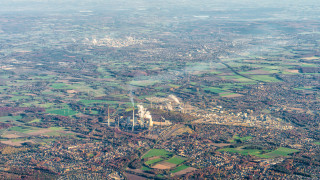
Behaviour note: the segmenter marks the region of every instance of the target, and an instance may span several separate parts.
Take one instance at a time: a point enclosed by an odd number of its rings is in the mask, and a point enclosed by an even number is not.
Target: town
[[[106,2],[97,8],[85,0],[77,6],[70,6],[66,0],[65,5],[55,9],[43,2],[38,2],[39,10],[28,11],[29,6],[17,6],[16,10],[10,3],[0,4],[9,9],[1,13],[0,24],[0,163],[0,176],[6,179],[299,179],[320,179],[320,119],[319,92],[320,82],[319,21],[312,19],[318,12],[312,11],[289,20],[286,15],[280,13],[275,20],[269,16],[278,9],[260,7],[233,9],[215,9],[218,4],[198,4],[186,12],[177,2],[166,4],[151,2],[145,7],[133,2],[125,9],[120,2]],[[297,13],[311,7],[305,5],[295,7]],[[250,15],[253,11],[260,15],[255,17]]]

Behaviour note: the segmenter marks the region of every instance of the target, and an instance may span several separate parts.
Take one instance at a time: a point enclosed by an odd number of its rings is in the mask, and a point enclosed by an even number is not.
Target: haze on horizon
[[[236,17],[244,11],[246,12],[250,12],[251,16],[266,19],[271,17],[274,19],[297,19],[304,20],[319,19],[320,15],[319,7],[314,5],[318,2],[314,0],[307,1],[299,0],[290,0],[278,1],[274,0],[268,1],[259,0],[255,1],[245,0],[233,0],[229,1],[219,0],[212,1],[208,0],[193,1],[189,0],[178,0],[174,1],[166,0],[162,1],[148,0],[138,0],[132,1],[124,0],[114,1],[106,0],[108,1],[100,0],[10,0],[0,1],[0,14],[13,13],[56,13],[60,12],[67,13],[78,11],[91,11],[95,12],[116,11],[150,11],[149,14],[152,15],[156,13],[159,16],[167,11],[174,12],[181,15],[185,15],[197,13],[202,14],[213,12],[220,12],[229,11],[233,12],[231,19]],[[240,17],[244,20],[251,17]]]

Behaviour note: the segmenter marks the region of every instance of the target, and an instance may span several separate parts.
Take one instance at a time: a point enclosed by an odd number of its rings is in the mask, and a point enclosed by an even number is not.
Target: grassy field
[[[246,141],[252,138],[252,136],[238,137],[240,136],[234,135],[233,138],[234,139],[229,141],[231,142],[235,142],[235,140]]]
[[[31,128],[23,126],[15,126],[10,128],[9,127],[9,131],[15,131],[23,133],[27,132],[31,130]]]
[[[320,145],[320,142],[314,142],[314,144],[319,145]]]
[[[234,153],[238,153],[244,155],[249,155],[256,156],[262,158],[269,158],[272,156],[269,156],[265,154],[264,155],[265,151],[257,149],[244,149],[244,147],[239,147],[237,148],[225,148],[217,150],[219,151],[224,151]]]
[[[280,147],[279,148],[271,152],[266,154],[268,156],[276,157],[279,156],[287,156],[293,153],[298,152],[300,151],[298,150],[288,148]]]
[[[65,128],[61,127],[51,127],[48,129],[55,131],[65,130]]]
[[[51,79],[57,77],[53,75],[49,75],[45,74],[43,76],[41,75],[37,76],[33,76],[34,79],[39,79],[46,80]]]
[[[68,87],[70,86],[64,83],[54,83],[50,86],[54,89],[73,89],[70,87]]]
[[[318,67],[318,65],[316,64],[305,63],[301,64],[301,67]]]
[[[44,108],[49,108],[54,106],[56,104],[51,103],[47,103],[36,101],[29,101],[27,102],[22,104],[23,107],[32,107],[32,106]]]
[[[142,166],[141,170],[145,171],[152,170],[150,168],[146,166]]]
[[[54,131],[46,133],[46,135],[51,136],[70,136],[75,134],[73,133],[62,133],[57,131]]]
[[[175,164],[178,164],[176,165],[183,163],[185,160],[186,159],[178,156],[175,156],[166,161],[167,162]]]
[[[210,87],[207,88],[204,88],[205,91],[210,91],[210,92],[218,94],[221,93],[226,92],[220,88]]]
[[[174,88],[178,88],[182,86],[181,85],[169,84],[167,85]]]
[[[157,158],[159,159],[155,159],[147,161],[144,163],[147,165],[153,164],[159,162],[163,160],[162,158]]]
[[[152,149],[150,150],[142,157],[143,159],[146,158],[157,156],[165,157],[169,157],[167,156],[173,154],[163,149]]]
[[[27,123],[32,123],[41,122],[41,120],[39,119],[35,119],[29,122]]]
[[[244,155],[251,155],[263,158],[269,158],[281,156],[287,156],[293,153],[298,152],[300,152],[297,150],[288,148],[280,147],[277,149],[273,151],[269,152],[264,150],[254,149],[245,149],[245,147],[240,147],[236,148],[226,148],[218,150],[219,151],[225,151],[233,153],[238,153]]]
[[[14,126],[7,130],[11,131],[15,131],[23,133],[28,133],[33,135],[46,134],[44,135],[55,136],[65,136],[72,135],[75,133],[69,132],[64,132],[65,130],[65,128],[61,127],[55,127],[45,128],[41,128],[25,126]]]
[[[0,117],[0,122],[5,123],[12,121],[13,122],[17,124],[21,124],[22,123],[16,120],[19,120],[23,118],[20,116],[3,116],[5,117]]]
[[[15,96],[11,98],[12,101],[16,101],[24,99],[28,99],[31,97],[27,96]]]
[[[51,110],[45,111],[50,114],[54,114],[64,116],[71,116],[77,114],[77,112],[70,109],[54,109],[56,110]]]
[[[296,90],[312,90],[310,91],[314,90],[313,87],[307,86],[305,87],[298,87],[293,89]]]
[[[177,167],[176,168],[169,172],[174,173],[175,173],[183,170],[188,168],[190,167],[186,165],[182,165]]]

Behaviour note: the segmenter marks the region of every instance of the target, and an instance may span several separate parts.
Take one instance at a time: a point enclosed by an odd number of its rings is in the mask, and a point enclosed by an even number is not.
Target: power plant
[[[126,129],[133,132],[136,130],[150,129],[151,128],[155,125],[160,127],[165,126],[169,126],[173,124],[168,120],[167,120],[163,117],[162,116],[160,121],[158,120],[154,122],[151,113],[144,105],[138,103],[137,107],[133,106],[135,105],[132,95],[130,95],[130,98],[132,106],[132,117],[130,111],[123,116],[119,116],[118,118],[114,117],[113,116],[111,121],[110,116],[110,108],[108,104],[107,109],[107,126],[110,127],[112,126],[120,128],[121,127],[127,127],[123,129]],[[171,110],[176,110],[178,105],[181,109],[181,104],[182,104],[177,97],[173,95],[169,95],[168,98],[164,98],[163,97],[164,101],[160,101],[160,104],[158,103],[157,107],[161,109],[162,104],[168,110],[173,111]]]

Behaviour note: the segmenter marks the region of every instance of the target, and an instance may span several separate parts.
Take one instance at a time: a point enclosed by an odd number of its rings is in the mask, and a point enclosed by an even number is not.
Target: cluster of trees
[[[17,153],[22,151],[26,151],[30,149],[24,147],[18,148],[16,148],[11,146],[8,146],[4,147],[2,150],[1,148],[1,153],[4,154],[10,154]]]
[[[43,112],[46,110],[43,108],[39,108],[23,107],[0,107],[0,116],[7,116],[13,113],[18,112],[27,112],[36,113]]]

